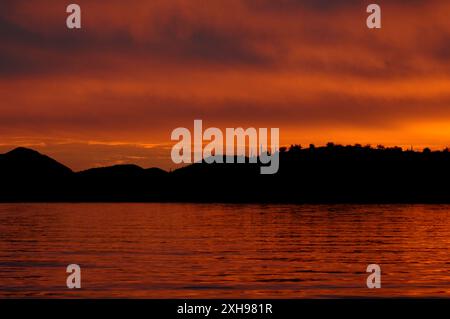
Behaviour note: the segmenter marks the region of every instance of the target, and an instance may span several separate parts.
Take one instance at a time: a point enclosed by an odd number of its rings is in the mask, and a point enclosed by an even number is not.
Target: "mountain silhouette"
[[[165,179],[169,173],[157,168],[144,169],[136,165],[117,165],[109,167],[95,168],[77,173],[72,183],[72,194],[80,201],[134,201],[151,200],[153,201],[162,199],[160,195],[162,188],[165,184]],[[84,191],[80,192],[81,187]]]
[[[0,156],[0,202],[129,202],[181,202],[245,202],[268,203],[274,202],[307,203],[450,203],[450,154],[448,150],[440,151],[425,150],[421,152],[405,151],[397,147],[390,148],[355,145],[345,146],[330,143],[326,146],[303,148],[298,145],[280,149],[280,169],[276,175],[260,175],[260,163],[211,164],[197,163],[169,172],[156,168],[145,169],[135,165],[119,165],[76,172],[52,159],[33,150],[18,148]]]
[[[69,182],[74,173],[67,167],[48,157],[30,149],[20,147],[0,156],[0,201],[16,201],[20,200],[27,201],[40,201],[50,197],[56,199],[64,194],[62,186]]]
[[[19,177],[19,176],[47,178],[58,177],[62,177],[70,175],[73,173],[71,169],[48,157],[30,149],[19,147],[5,154],[0,154],[0,170],[2,177],[9,175]]]

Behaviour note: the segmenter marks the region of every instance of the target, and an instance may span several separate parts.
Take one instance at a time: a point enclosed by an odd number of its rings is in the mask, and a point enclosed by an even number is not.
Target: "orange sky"
[[[122,163],[136,163],[144,167],[157,166],[170,169],[170,133],[178,126],[192,128],[194,119],[202,119],[205,127],[280,127],[281,144],[324,144],[330,141],[347,144],[362,143],[440,148],[450,145],[450,2],[443,0],[336,1],[314,0],[132,0],[124,1],[77,0],[82,9],[82,30],[70,30],[65,27],[67,1],[41,0],[2,0],[0,4],[0,152],[6,151],[17,145],[32,147],[53,157],[74,169]],[[383,29],[370,31],[365,25],[367,4],[375,2],[382,6]]]

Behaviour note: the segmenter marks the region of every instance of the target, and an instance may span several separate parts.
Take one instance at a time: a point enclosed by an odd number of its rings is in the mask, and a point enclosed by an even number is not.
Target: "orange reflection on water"
[[[0,209],[0,297],[95,297],[176,298],[286,298],[362,296],[366,297],[393,296],[433,296],[450,297],[450,205],[271,205],[163,204],[1,204]],[[66,266],[73,263],[82,267],[82,289],[70,290],[66,288]],[[382,271],[382,289],[366,289],[366,266],[373,263],[380,264]]]

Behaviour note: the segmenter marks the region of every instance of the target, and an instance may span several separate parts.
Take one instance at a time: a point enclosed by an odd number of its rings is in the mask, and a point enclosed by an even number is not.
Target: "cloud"
[[[393,139],[408,140],[418,137],[419,133],[403,130],[405,126],[425,127],[421,142],[442,143],[446,135],[432,133],[432,123],[436,123],[436,131],[450,118],[450,62],[450,26],[447,15],[450,5],[445,1],[432,0],[426,1],[378,1],[382,8],[383,28],[379,30],[368,30],[365,25],[367,1],[270,0],[190,0],[118,1],[80,0],[83,29],[69,31],[65,26],[65,4],[49,0],[5,0],[0,3],[0,138],[9,139],[19,136],[32,136],[38,140],[50,135],[61,140],[76,140],[79,148],[93,140],[129,144],[158,144],[167,142],[172,129],[179,126],[189,126],[196,117],[217,126],[276,126],[289,132],[286,143],[294,143],[308,134],[312,140],[328,131],[330,140],[337,136],[350,143],[376,138],[375,128],[389,130]],[[358,132],[353,139],[347,132]],[[119,152],[126,156],[127,148]]]

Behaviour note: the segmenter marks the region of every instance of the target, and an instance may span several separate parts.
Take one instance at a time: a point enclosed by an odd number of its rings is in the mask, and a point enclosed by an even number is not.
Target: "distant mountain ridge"
[[[16,174],[31,173],[39,175],[50,174],[63,176],[73,174],[72,170],[47,156],[43,155],[36,151],[22,147],[20,147],[4,154],[0,154],[0,171],[4,174]]]
[[[265,203],[272,202],[317,203],[360,203],[450,203],[450,153],[446,150],[433,152],[427,149],[422,152],[404,151],[398,148],[343,146],[330,143],[324,147],[303,148],[297,145],[280,151],[280,171],[273,175],[260,175],[260,164],[215,164],[197,163],[169,172],[156,168],[145,169],[135,165],[119,165],[76,172],[49,157],[27,148],[17,148],[0,156],[0,202],[181,202],[248,202]]]

